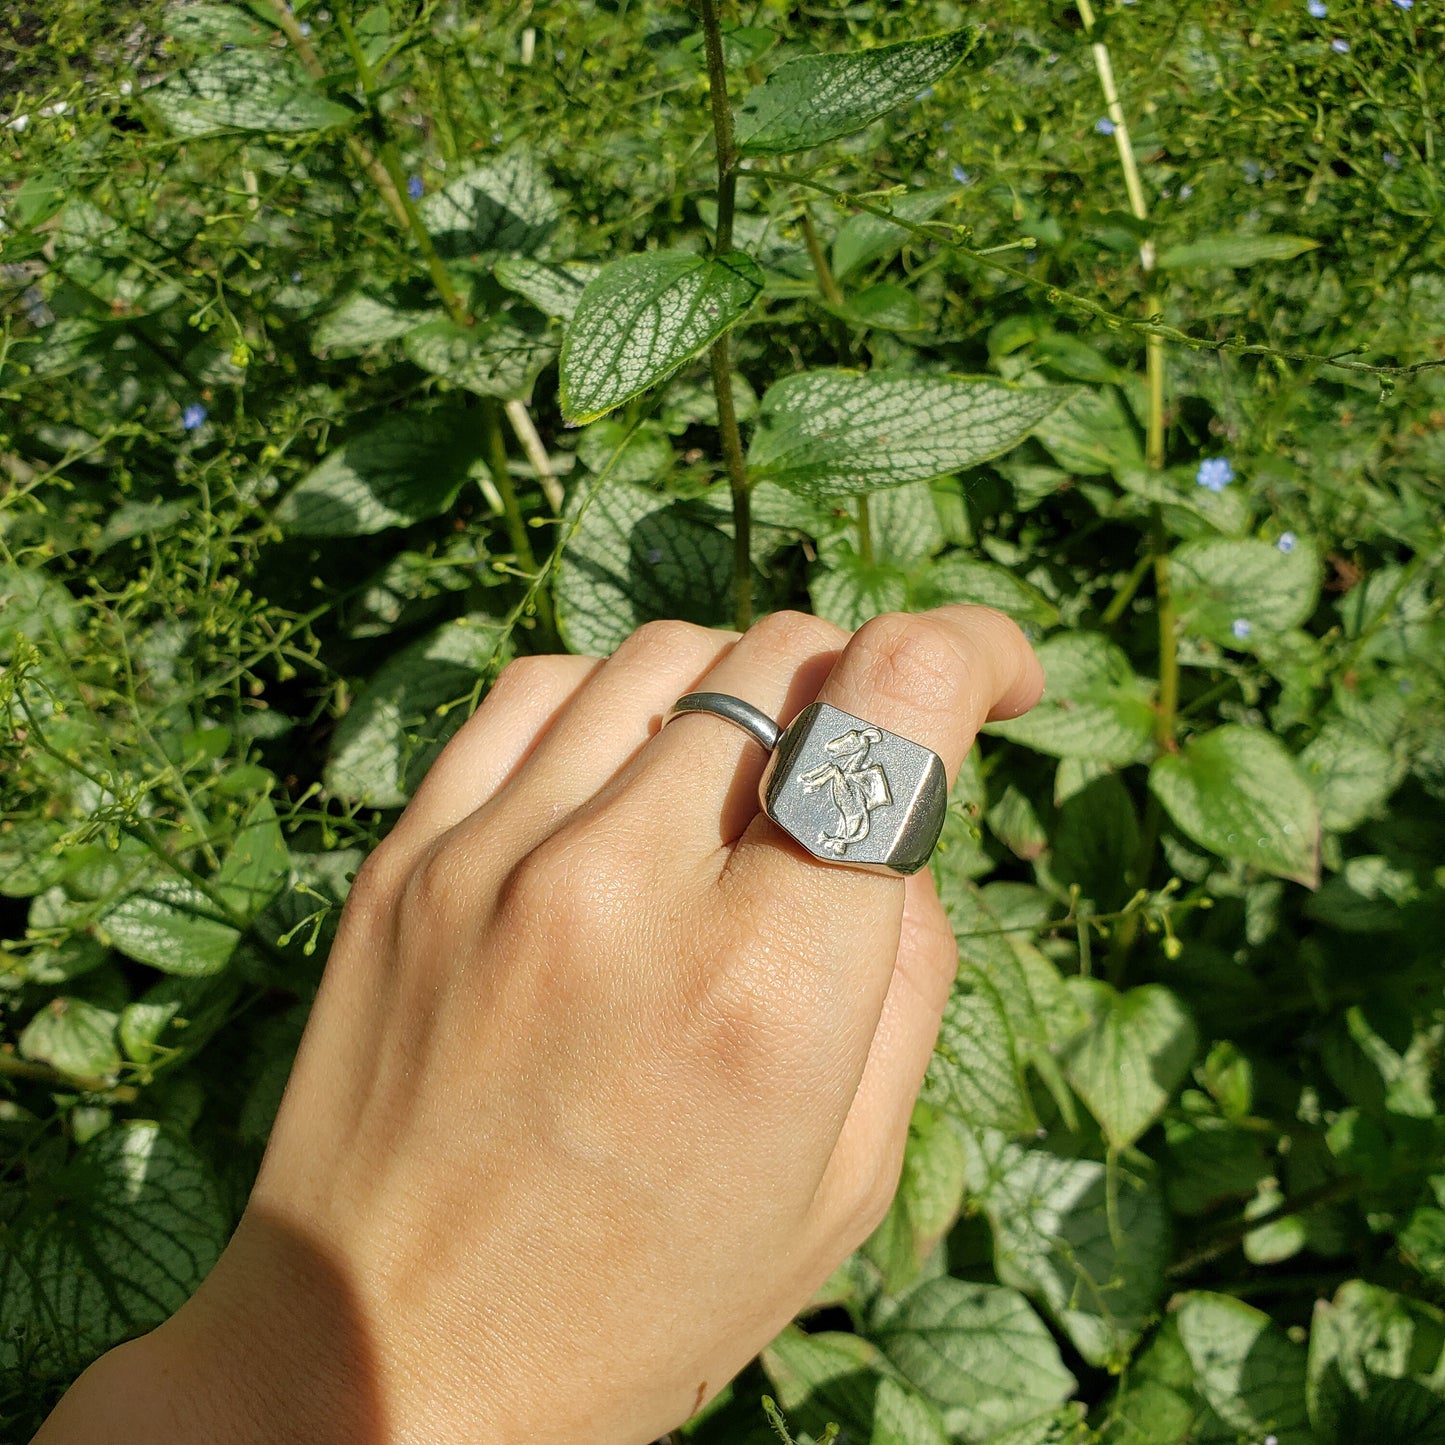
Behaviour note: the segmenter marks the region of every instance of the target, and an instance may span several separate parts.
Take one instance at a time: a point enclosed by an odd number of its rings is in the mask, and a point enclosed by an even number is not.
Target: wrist
[[[76,1381],[34,1440],[34,1445],[140,1445],[163,1439],[183,1445],[386,1445],[392,1438],[382,1412],[378,1381],[353,1297],[338,1269],[292,1233],[248,1218],[196,1295],[162,1326],[103,1355]]]

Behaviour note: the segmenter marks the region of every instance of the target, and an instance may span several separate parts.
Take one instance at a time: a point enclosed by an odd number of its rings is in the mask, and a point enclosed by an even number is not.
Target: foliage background
[[[798,371],[842,366],[936,381],[960,373],[1078,389],[1001,460],[851,498],[759,482],[746,590],[756,610],[803,605],[843,620],[955,598],[1002,606],[1032,632],[1050,669],[1050,699],[1028,721],[991,730],[961,780],[935,871],[960,937],[961,970],[892,1215],[816,1303],[685,1437],[731,1443],[775,1438],[760,1397],[775,1394],[797,1437],[905,1442],[1445,1441],[1445,1194],[1441,1104],[1445,628],[1440,617],[1445,321],[1437,94],[1445,21],[1435,1],[1332,0],[1323,18],[1294,3],[1125,5],[1100,13],[1151,216],[1131,215],[1081,11],[1043,2],[794,5],[762,0],[723,11],[734,100],[794,53],[862,49],[967,25],[978,33],[965,61],[884,119],[802,155],[761,164],[826,186],[742,178],[735,241],[761,265],[764,289],[730,339],[745,433],[769,385]],[[560,416],[555,358],[576,293],[600,264],[655,247],[704,255],[717,211],[702,32],[686,7],[568,0],[481,9],[449,4],[104,6],[5,4],[0,464],[0,938],[0,1417],[21,1440],[88,1359],[174,1310],[217,1255],[245,1200],[350,878],[445,740],[515,650],[605,651],[650,615],[728,623],[736,606],[727,490],[704,360],[580,430]],[[1147,466],[1143,315],[1198,341],[1165,345],[1165,465]],[[1160,257],[1149,300],[1138,263],[1141,240]]]

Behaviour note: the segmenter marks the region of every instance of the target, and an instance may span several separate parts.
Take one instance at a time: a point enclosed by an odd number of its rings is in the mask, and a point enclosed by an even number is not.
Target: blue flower
[[[972,183],[973,179],[971,175],[965,168],[960,165],[955,164],[952,168],[951,173],[953,179],[956,183],[966,186]]]
[[[1223,457],[1204,458],[1199,464],[1196,476],[1197,484],[1214,493],[1219,493],[1235,479],[1235,473],[1228,459]]]
[[[1114,134],[1116,129],[1114,122],[1109,117],[1101,117],[1095,123],[1094,130],[1102,135],[1109,136]]]
[[[1331,41],[1331,49],[1341,55],[1348,54],[1350,49],[1348,42],[1340,38],[1336,38]]]
[[[1405,10],[1409,10],[1413,8],[1414,0],[1392,0],[1396,7]]]
[[[425,188],[423,182],[419,176],[413,175],[407,180],[407,193],[412,200],[418,200],[423,196]]]
[[[935,94],[933,86],[927,86],[915,96],[915,101],[922,101],[930,98]]]
[[[1192,185],[1186,184],[1180,187],[1178,195],[1181,201],[1185,201],[1189,199],[1195,191]]]
[[[1328,9],[1323,0],[1309,0],[1306,7],[1310,16],[1317,19],[1322,19],[1327,15]]]
[[[1394,153],[1388,150],[1382,153],[1382,162],[1389,168],[1394,169],[1398,169],[1401,163],[1399,157]]]
[[[182,414],[182,426],[188,432],[194,431],[204,424],[208,416],[207,408],[198,402],[187,405]]]
[[[1280,535],[1276,543],[1277,550],[1285,554],[1291,553],[1296,548],[1297,540],[1296,535],[1289,530]]]
[[[1231,629],[1232,634],[1236,640],[1243,641],[1249,637],[1252,631],[1252,625],[1246,618],[1237,618],[1232,622]]]

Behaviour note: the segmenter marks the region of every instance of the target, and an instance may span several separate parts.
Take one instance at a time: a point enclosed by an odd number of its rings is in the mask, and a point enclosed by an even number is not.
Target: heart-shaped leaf
[[[1253,864],[1266,871],[1314,887],[1318,885],[1320,820],[1316,800],[1285,745],[1264,730],[1229,724],[1188,741],[1178,754],[1162,756],[1152,766],[1148,784],[1180,829],[1191,839],[1221,856]]]
[[[605,267],[582,291],[564,339],[560,365],[560,390],[563,415],[574,424],[594,420],[666,377],[742,319],[763,286],[761,269],[742,251],[715,258],[684,252],[657,251],[626,257]]]

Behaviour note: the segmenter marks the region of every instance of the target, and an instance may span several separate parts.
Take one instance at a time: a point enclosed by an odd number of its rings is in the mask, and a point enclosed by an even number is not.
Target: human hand
[[[776,613],[740,636],[667,621],[640,628],[608,660],[545,656],[514,662],[440,756],[397,825],[357,875],[251,1200],[233,1241],[196,1295],[166,1326],[98,1362],[36,1439],[83,1442],[84,1408],[108,1393],[106,1441],[130,1439],[121,1418],[132,1408],[147,1438],[283,1442],[577,1442],[641,1445],[686,1419],[765,1346],[884,1215],[897,1183],[910,1116],[956,967],[956,946],[927,870],[905,880],[812,860],[758,810],[764,750],[724,720],[702,714],[657,727],[672,701],[696,688],[739,694],[784,723],[817,697],[936,750],[952,780],[981,723],[1025,712],[1042,692],[1042,670],[1013,622],[982,607],[946,607],[924,615],[877,617],[852,635],[803,613]]]

